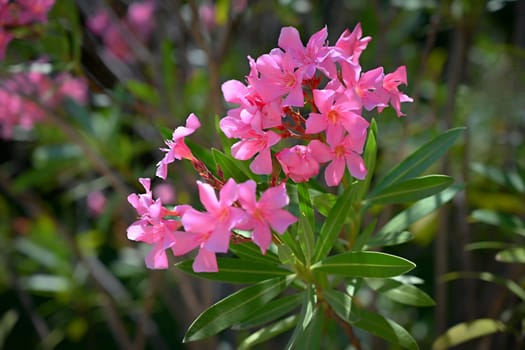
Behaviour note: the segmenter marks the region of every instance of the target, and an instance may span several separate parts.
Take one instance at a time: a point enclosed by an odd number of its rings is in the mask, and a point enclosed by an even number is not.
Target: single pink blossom
[[[179,160],[184,159],[194,160],[195,158],[190,150],[185,143],[184,138],[192,133],[201,126],[199,119],[195,114],[191,113],[186,120],[186,125],[177,127],[173,132],[171,140],[166,140],[165,142],[168,148],[161,148],[162,151],[166,152],[166,154],[162,160],[157,164],[157,168],[156,175],[165,180],[167,176],[167,168],[168,164],[172,163],[175,159]]]
[[[129,6],[126,18],[126,22],[133,32],[137,35],[140,40],[145,41],[149,38],[155,26],[154,18],[153,17],[155,9],[155,3],[151,0],[139,2],[134,2]]]
[[[252,130],[251,132],[242,136],[242,140],[232,145],[231,152],[233,157],[240,160],[247,160],[252,158],[256,153],[256,156],[250,165],[250,169],[256,174],[271,174],[272,170],[272,161],[270,148],[281,140],[281,137],[273,131],[268,131],[268,132]]]
[[[319,170],[319,164],[312,155],[310,150],[307,146],[301,145],[296,145],[290,148],[286,148],[276,154],[276,158],[279,162],[285,174],[292,179],[295,183],[308,181],[312,177],[318,174]]]
[[[362,37],[362,30],[361,25],[359,22],[354,28],[352,32],[347,29],[341,34],[334,47],[339,50],[343,57],[352,62],[357,63],[361,54],[366,48],[372,37]]]
[[[404,94],[398,90],[398,86],[401,84],[407,85],[406,66],[400,66],[393,72],[385,75],[383,82],[383,87],[386,91],[389,96],[390,103],[395,110],[398,117],[406,115],[401,112],[401,108],[400,103],[405,102],[413,102],[412,98]]]
[[[135,209],[139,215],[139,219],[130,225],[127,230],[127,237],[131,240],[143,242],[153,246],[145,258],[146,266],[152,269],[164,269],[168,267],[168,261],[165,250],[171,248],[175,245],[177,229],[181,227],[180,221],[172,219],[165,219],[166,216],[181,216],[188,208],[188,206],[183,206],[175,207],[172,211],[165,208],[159,199],[155,200],[152,197],[152,193],[150,188],[151,180],[143,178],[139,179],[145,190],[145,194],[132,194],[128,196],[128,201]]]
[[[335,138],[327,145],[318,140],[314,140],[308,145],[315,159],[322,163],[331,161],[325,170],[325,181],[328,186],[337,186],[341,181],[344,174],[345,164],[352,176],[358,179],[362,180],[366,177],[367,171],[363,160],[361,156],[366,138],[366,132],[356,138],[349,135],[344,136],[343,131],[333,137]]]
[[[314,101],[319,113],[310,113],[306,123],[306,134],[314,134],[326,130],[327,138],[330,139],[337,133],[343,129],[351,134],[355,132],[361,134],[364,130],[368,128],[369,123],[360,115],[361,111],[361,103],[356,95],[350,92],[341,93],[328,89],[321,90],[315,89],[313,92]]]
[[[295,217],[287,211],[283,209],[289,202],[289,198],[286,192],[285,184],[283,182],[278,186],[269,188],[263,193],[258,202],[256,199],[256,183],[252,179],[246,182],[238,185],[239,198],[239,202],[248,215],[248,219],[243,226],[244,229],[252,230],[252,241],[259,246],[264,255],[271,242],[272,238],[270,227],[280,234],[284,233],[289,226],[297,221]]]
[[[87,199],[87,205],[90,213],[94,216],[100,216],[104,211],[106,207],[106,203],[107,201],[105,195],[100,191],[93,191],[88,194]]]
[[[362,74],[355,86],[355,91],[360,98],[366,110],[371,110],[376,107],[385,107],[388,102],[389,96],[387,92],[383,87],[383,82],[384,76],[382,67],[379,67]]]
[[[206,212],[201,212],[194,209],[188,209],[183,215],[181,220],[186,232],[191,232],[206,238],[202,242],[202,247],[214,252],[224,253],[228,251],[229,243],[233,228],[240,224],[245,218],[245,214],[243,210],[233,206],[238,197],[237,188],[237,184],[233,179],[229,179],[224,185],[220,191],[220,199],[217,199],[214,189],[211,185],[197,181],[199,192],[201,202],[206,210]]]

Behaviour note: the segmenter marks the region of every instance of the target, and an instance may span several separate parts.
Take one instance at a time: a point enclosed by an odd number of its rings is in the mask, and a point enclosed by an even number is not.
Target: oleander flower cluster
[[[47,14],[54,4],[56,0],[16,0],[12,1],[8,0],[0,0],[0,60],[4,59],[7,48],[9,44],[15,37],[15,29],[19,27],[26,27],[34,23],[43,23],[47,22]]]
[[[33,129],[34,124],[45,119],[47,113],[60,109],[66,99],[70,99],[79,104],[87,103],[88,94],[86,81],[82,78],[75,77],[67,73],[63,72],[53,76],[42,71],[33,68],[47,64],[42,62],[36,62],[30,66],[29,70],[13,73],[4,79],[0,79],[0,136],[4,138],[11,138],[15,126],[27,130]]]
[[[266,190],[257,198],[259,184],[252,180],[237,184],[234,179],[223,179],[207,169],[205,164],[194,156],[184,140],[201,126],[196,115],[190,114],[185,125],[175,129],[170,140],[165,141],[164,156],[157,165],[156,176],[167,179],[169,164],[182,159],[190,161],[203,180],[196,182],[204,212],[187,205],[178,205],[170,209],[158,199],[153,199],[149,179],[139,179],[145,189],[145,194],[132,194],[127,198],[139,215],[139,219],[128,227],[128,239],[145,242],[153,246],[146,258],[146,265],[151,268],[168,268],[167,249],[177,256],[183,255],[194,249],[198,249],[192,268],[197,272],[213,272],[218,270],[216,253],[226,253],[232,240],[240,237],[239,232],[248,232],[249,237],[265,254],[272,241],[272,230],[282,235],[297,219],[284,208],[290,203],[285,187],[289,180],[296,183],[308,181],[318,175],[321,167],[328,163],[324,171],[326,186],[339,186],[347,168],[353,178],[363,180],[367,173],[362,154],[370,123],[362,116],[364,109],[381,111],[390,105],[402,117],[401,103],[413,100],[398,90],[398,86],[407,83],[405,66],[401,66],[392,73],[385,74],[382,67],[363,72],[358,60],[371,38],[363,36],[359,23],[353,31],[345,30],[333,46],[328,45],[326,27],[314,34],[304,46],[296,29],[292,27],[283,27],[278,42],[279,47],[255,59],[248,57],[250,70],[245,83],[235,80],[226,81],[221,87],[225,100],[234,105],[220,121],[220,128],[228,138],[240,139],[231,146],[231,155],[238,160],[251,160],[249,167],[254,174],[267,176]]]

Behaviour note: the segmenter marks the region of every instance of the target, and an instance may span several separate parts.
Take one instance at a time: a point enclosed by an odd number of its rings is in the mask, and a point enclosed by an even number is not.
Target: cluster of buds
[[[5,0],[0,0],[0,59],[4,59],[7,47],[14,38],[13,29],[35,23],[43,23],[47,22],[47,15],[49,11],[54,4],[56,0],[17,0],[13,1]]]
[[[271,175],[268,188],[257,198],[257,185],[252,179],[238,185],[233,179],[226,180],[209,171],[203,163],[194,156],[184,140],[201,126],[197,116],[190,114],[185,125],[175,129],[171,140],[166,140],[165,156],[157,165],[157,176],[166,180],[169,163],[183,159],[189,160],[204,181],[197,181],[201,202],[206,211],[202,213],[188,205],[180,205],[168,210],[159,199],[153,200],[149,179],[140,179],[147,193],[129,195],[128,200],[139,214],[139,219],[127,229],[128,238],[154,245],[145,260],[148,268],[167,268],[168,262],[165,250],[170,249],[177,257],[199,248],[192,267],[197,272],[214,272],[218,270],[216,253],[227,253],[231,240],[241,237],[238,232],[248,232],[251,240],[265,253],[272,241],[272,230],[282,235],[298,219],[283,208],[290,202],[285,185],[289,178],[295,182],[305,182],[318,174],[322,163],[331,162],[324,171],[327,186],[336,186],[341,182],[346,167],[356,179],[364,179],[367,173],[362,156],[369,123],[362,115],[362,109],[381,111],[390,104],[401,117],[400,103],[413,100],[398,90],[399,84],[406,84],[406,70],[403,66],[386,76],[381,67],[363,73],[359,64],[359,57],[370,41],[370,37],[363,38],[359,23],[352,32],[346,30],[332,47],[328,45],[326,27],[313,35],[304,47],[297,31],[294,27],[283,28],[279,38],[279,47],[255,59],[249,57],[250,69],[246,84],[236,80],[227,81],[222,86],[225,101],[239,106],[230,110],[220,122],[220,128],[227,137],[241,139],[231,147],[231,155],[238,160],[253,159],[249,168],[257,175]],[[215,189],[220,191],[220,197],[216,197]]]
[[[127,62],[131,62],[135,59],[134,50],[130,47],[129,42],[126,38],[130,36],[128,33],[132,33],[136,40],[142,43],[146,43],[154,29],[154,21],[152,20],[155,9],[155,4],[153,0],[147,0],[145,1],[132,3],[128,8],[126,16],[121,20],[114,19],[111,13],[104,9],[97,11],[93,17],[89,18],[88,23],[88,27],[93,33],[101,38],[105,47],[106,52],[111,56],[119,60]]]
[[[85,104],[87,101],[87,85],[84,79],[80,78],[76,78],[67,73],[61,73],[56,76],[52,76],[34,68],[46,64],[36,63],[31,66],[31,71],[23,71],[11,74],[9,78],[0,80],[0,137],[9,138],[12,136],[13,128],[17,126],[27,130],[31,129],[35,123],[44,119],[48,110],[54,110],[60,107],[67,98],[71,99],[80,104]]]

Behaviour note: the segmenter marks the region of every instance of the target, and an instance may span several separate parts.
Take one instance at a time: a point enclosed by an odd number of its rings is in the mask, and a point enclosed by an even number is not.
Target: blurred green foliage
[[[406,90],[415,100],[400,120],[388,109],[381,115],[378,172],[384,174],[420,144],[450,127],[467,126],[466,136],[440,167],[465,184],[463,191],[443,215],[430,215],[410,225],[416,241],[385,250],[418,262],[417,274],[429,282],[420,287],[437,300],[435,308],[418,309],[394,304],[388,297],[376,294],[374,284],[360,296],[363,306],[376,305],[409,330],[423,349],[430,348],[435,338],[452,325],[480,318],[485,329],[498,331],[512,324],[514,333],[497,333],[492,337],[461,345],[466,349],[519,349],[523,344],[523,301],[499,287],[473,280],[444,283],[440,274],[449,271],[484,271],[523,286],[523,223],[525,211],[523,179],[512,174],[523,173],[525,154],[525,1],[429,0],[322,1],[306,0],[250,0],[240,13],[233,12],[235,1],[217,0],[213,27],[206,27],[193,11],[205,1],[158,1],[153,39],[145,46],[146,53],[133,63],[115,62],[103,54],[100,41],[85,26],[94,11],[93,1],[58,0],[46,25],[40,25],[31,37],[12,41],[0,70],[3,77],[12,66],[46,55],[54,72],[67,71],[88,77],[92,93],[88,108],[66,102],[51,121],[40,124],[31,132],[17,131],[13,140],[0,140],[0,347],[8,349],[93,349],[211,349],[236,347],[236,336],[227,332],[206,342],[180,344],[185,330],[193,318],[232,287],[194,279],[177,270],[147,271],[143,265],[144,247],[127,241],[125,231],[134,218],[125,196],[139,189],[136,178],[153,173],[163,138],[159,130],[172,130],[193,111],[205,122],[199,145],[215,146],[215,120],[225,111],[219,84],[228,79],[241,79],[249,70],[245,57],[259,55],[273,48],[282,26],[294,25],[305,38],[327,24],[332,43],[339,33],[361,21],[364,34],[374,38],[361,59],[365,68],[383,64],[387,72],[402,64],[407,65],[409,85]],[[192,202],[191,172],[179,171],[173,178],[178,202]],[[464,250],[479,241],[512,244],[497,256],[484,249]],[[403,204],[377,207],[380,223],[407,210]],[[88,208],[88,196],[99,191],[107,200],[103,211],[97,214]],[[127,1],[102,2],[118,16],[125,11]],[[334,329],[326,329],[333,337],[326,342],[339,345],[346,339]],[[385,343],[365,337],[367,349],[387,348]],[[435,243],[447,233],[444,248]],[[284,346],[278,340],[265,348]],[[436,260],[446,255],[445,265]]]

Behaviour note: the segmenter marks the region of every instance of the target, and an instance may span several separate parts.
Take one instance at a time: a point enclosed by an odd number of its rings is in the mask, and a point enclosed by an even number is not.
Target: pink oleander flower
[[[341,34],[334,47],[340,52],[340,54],[348,60],[354,63],[358,63],[360,55],[366,48],[372,37],[362,37],[362,31],[361,24],[359,23],[353,28],[355,29],[351,32],[347,29]]]
[[[303,46],[298,30],[293,27],[286,27],[282,28],[278,41],[278,46],[293,57],[297,64],[299,66],[303,67],[305,79],[311,79],[314,75],[317,68],[324,68],[322,64],[330,52],[330,49],[327,45],[326,41],[328,36],[327,28],[326,26],[319,31],[313,34],[309,39],[306,46]]]
[[[132,3],[128,8],[126,20],[127,23],[133,32],[138,36],[140,40],[147,41],[151,34],[155,26],[153,15],[155,10],[155,4],[153,0],[146,0],[148,1],[136,2]]]
[[[143,242],[153,246],[145,259],[146,267],[153,269],[166,269],[168,266],[168,260],[165,250],[171,248],[176,244],[176,239],[177,229],[181,227],[180,221],[173,219],[165,219],[165,217],[181,216],[189,207],[184,205],[176,207],[172,210],[167,210],[159,199],[153,200],[150,188],[151,180],[146,178],[142,178],[138,180],[143,186],[145,190],[145,194],[132,194],[128,196],[128,201],[136,210],[140,218],[130,225],[127,230],[127,237],[131,240]]]
[[[279,50],[272,50],[271,54],[266,54],[259,57],[256,61],[256,68],[260,75],[260,79],[252,79],[251,83],[262,98],[264,102],[269,102],[279,98],[283,97],[282,105],[287,106],[304,107],[304,99],[302,87],[302,83],[305,70],[305,67],[298,67],[291,54],[284,54]]]
[[[206,30],[211,31],[215,28],[217,24],[216,19],[216,8],[214,4],[206,2],[207,3],[200,4],[198,8],[199,19],[206,29]]]
[[[296,145],[292,147],[284,149],[275,155],[276,158],[279,162],[286,176],[290,177],[296,183],[309,181],[308,180],[319,173],[319,164],[315,159],[311,153],[311,151],[307,146],[301,145]]]
[[[327,139],[332,139],[335,134],[339,133],[343,129],[351,134],[355,133],[360,134],[368,127],[369,123],[360,115],[361,111],[361,102],[357,96],[350,90],[346,90],[344,94],[330,89],[321,90],[315,89],[313,92],[314,101],[319,113],[310,113],[306,123],[306,134],[315,134],[326,130]]]
[[[231,152],[233,157],[240,160],[247,160],[252,158],[256,153],[257,155],[251,163],[249,168],[256,174],[271,174],[272,170],[272,160],[270,148],[282,139],[279,135],[272,131],[265,132],[261,130],[257,131],[252,129],[250,132],[242,135],[242,140],[231,146]]]
[[[47,22],[47,15],[50,10],[54,4],[56,0],[18,0],[18,3],[22,6],[23,10],[21,14],[21,22],[25,23],[34,22],[39,22],[43,23]]]
[[[111,20],[110,16],[108,12],[104,10],[100,10],[95,13],[95,15],[88,18],[87,23],[87,27],[95,34],[101,36],[104,32],[111,24]]]
[[[256,183],[251,179],[246,182],[238,185],[239,201],[242,207],[248,215],[248,219],[241,227],[248,230],[253,230],[251,237],[254,243],[260,247],[262,253],[265,254],[271,242],[272,238],[271,228],[280,234],[285,232],[289,226],[296,222],[297,218],[282,208],[288,205],[289,200],[284,183],[268,189],[263,193],[258,202],[256,199]]]
[[[176,193],[175,189],[170,183],[166,182],[165,183],[161,183],[154,186],[153,189],[153,194],[155,197],[160,199],[162,203],[167,204],[174,204],[176,201]]]
[[[383,87],[388,95],[390,103],[396,112],[398,117],[404,116],[405,114],[401,112],[401,108],[400,103],[407,102],[413,102],[412,98],[404,94],[398,90],[398,86],[401,84],[407,85],[406,66],[400,66],[393,72],[385,75],[383,82]]]
[[[94,216],[100,216],[104,211],[106,207],[106,203],[107,201],[105,195],[100,191],[93,191],[88,194],[87,199],[87,206],[90,213]]]
[[[182,159],[195,160],[195,158],[190,150],[185,143],[184,138],[193,133],[201,126],[199,119],[195,114],[191,113],[186,120],[186,125],[177,127],[173,132],[171,140],[166,140],[165,142],[168,148],[161,148],[166,154],[162,160],[157,165],[156,175],[165,180],[167,176],[167,168],[168,164],[172,163],[175,159],[180,160]]]
[[[329,145],[325,144],[318,140],[312,140],[308,146],[314,158],[321,163],[331,161],[325,170],[325,181],[328,186],[338,186],[344,176],[345,164],[352,176],[362,181],[366,177],[367,171],[362,156],[361,156],[366,138],[366,129],[362,134],[357,137],[352,137],[341,132],[333,137]]]
[[[377,68],[369,71],[362,74],[355,86],[355,91],[360,98],[365,109],[370,111],[374,108],[379,107],[381,108],[387,105],[389,97],[383,86],[384,75],[382,66]]]
[[[188,209],[184,214],[181,220],[186,232],[189,232],[200,235],[206,239],[202,241],[202,246],[208,250],[214,252],[224,253],[228,251],[232,229],[245,220],[245,214],[243,210],[234,206],[234,204],[238,197],[237,184],[233,179],[229,179],[224,185],[220,191],[220,196],[218,200],[212,186],[199,181],[197,183],[201,202],[206,210],[206,212],[201,212],[194,209]]]

